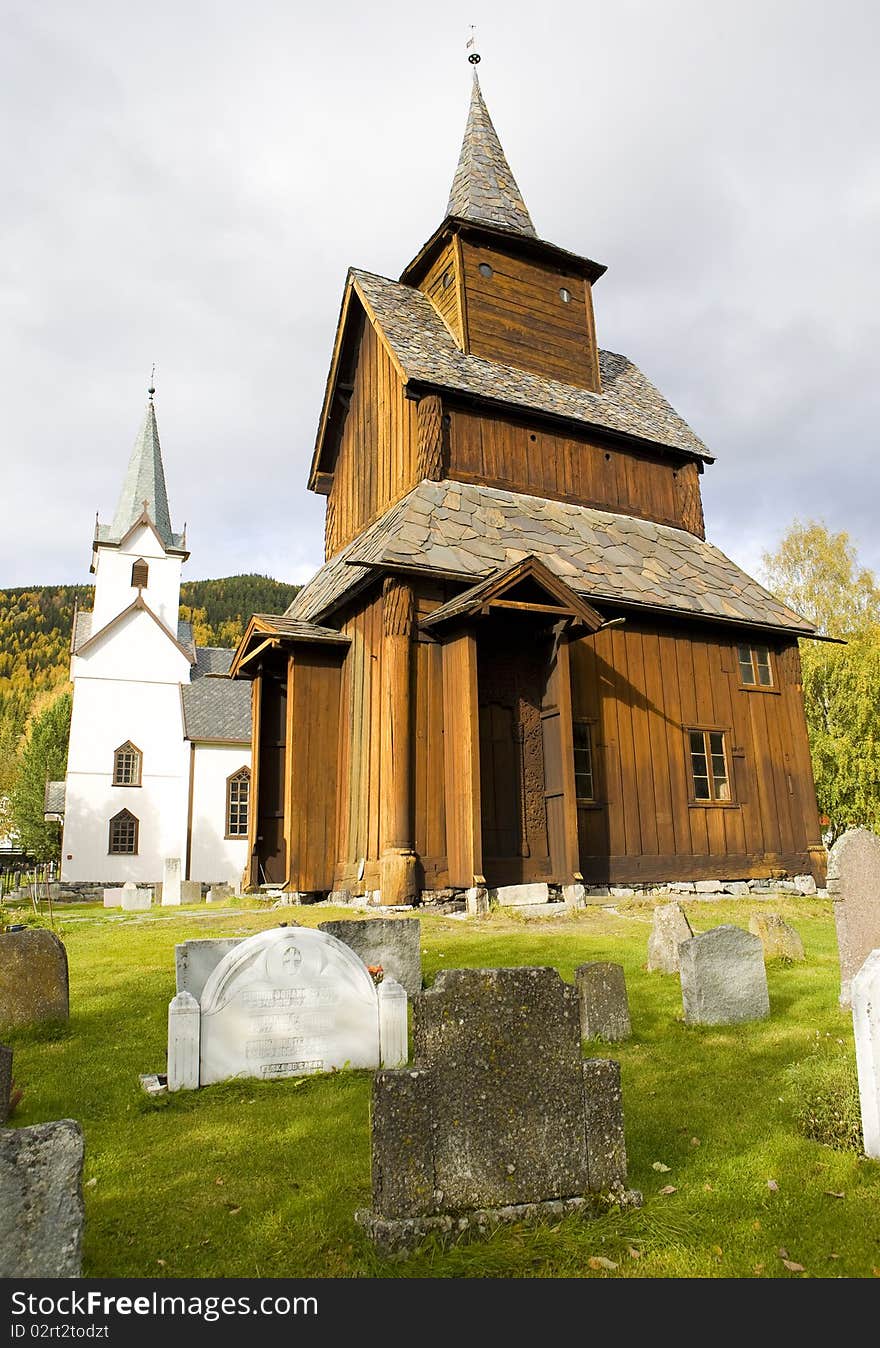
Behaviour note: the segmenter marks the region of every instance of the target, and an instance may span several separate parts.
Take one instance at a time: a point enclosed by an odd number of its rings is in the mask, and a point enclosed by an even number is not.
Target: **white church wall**
[[[160,881],[165,857],[185,855],[189,751],[184,741],[179,683],[157,683],[109,675],[94,677],[94,665],[113,668],[119,655],[117,650],[111,659],[81,657],[75,685],[68,766],[61,878],[73,881]],[[121,810],[127,808],[140,822],[137,856],[109,856],[109,820]],[[143,752],[141,786],[113,786],[114,751],[129,739]],[[186,663],[143,613],[138,621],[150,624],[164,645]],[[111,656],[109,640],[105,657]]]
[[[98,629],[93,624],[93,632],[99,639],[85,653],[72,658],[71,675],[73,679],[98,679],[118,682],[173,683],[190,682],[191,663],[170,640],[149,614],[143,611],[134,611],[106,633],[98,635]]]
[[[92,632],[97,632],[138,597],[138,590],[131,585],[132,564],[141,557],[148,565],[148,583],[142,592],[146,603],[175,635],[177,631],[179,594],[181,577],[181,557],[166,554],[160,541],[152,529],[140,525],[120,548],[98,546],[96,559],[94,612]]]
[[[243,767],[250,767],[250,746],[197,744],[195,750],[193,789],[190,879],[207,882],[230,881],[240,878],[247,860],[247,838],[229,839],[225,837],[227,779]]]

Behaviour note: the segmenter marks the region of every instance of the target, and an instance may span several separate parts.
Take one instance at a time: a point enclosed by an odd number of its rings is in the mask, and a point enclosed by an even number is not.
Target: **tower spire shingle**
[[[176,546],[178,541],[173,534],[153,397],[154,390],[151,386],[144,421],[132,451],[110,530],[110,536],[117,540],[122,538],[145,510],[166,547]]]
[[[535,229],[492,122],[482,95],[477,73],[474,68],[472,94],[462,147],[447,206],[447,214],[536,237]]]

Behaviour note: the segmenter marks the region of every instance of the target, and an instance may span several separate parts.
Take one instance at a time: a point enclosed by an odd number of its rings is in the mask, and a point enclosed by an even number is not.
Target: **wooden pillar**
[[[479,719],[477,673],[477,646],[474,632],[465,630],[447,639],[443,648],[444,754],[448,869],[450,886],[465,888],[483,884],[479,738]]]
[[[565,855],[566,882],[582,879],[580,869],[578,820],[574,763],[572,699],[571,692],[570,651],[568,638],[564,634],[556,647],[556,687],[560,718],[561,755],[564,789]]]
[[[382,698],[380,790],[380,893],[383,906],[413,903],[417,895],[417,858],[414,850],[413,775],[414,738],[412,720],[412,672],[414,597],[410,584],[389,576],[383,586],[383,642],[381,668]]]
[[[257,840],[260,772],[261,768],[260,754],[262,677],[259,673],[252,681],[252,729],[251,752],[251,773],[248,821],[248,851],[243,877],[243,885],[246,890],[257,888],[259,881],[257,859]]]

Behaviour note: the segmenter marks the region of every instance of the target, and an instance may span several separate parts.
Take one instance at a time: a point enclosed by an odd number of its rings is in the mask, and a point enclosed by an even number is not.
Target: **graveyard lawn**
[[[356,1208],[370,1207],[369,1108],[371,1073],[359,1072],[281,1082],[239,1081],[153,1100],[140,1090],[139,1073],[164,1071],[167,1004],[174,992],[174,944],[188,938],[248,935],[288,919],[311,925],[351,913],[322,907],[269,912],[261,907],[163,910],[111,915],[98,908],[65,909],[60,919],[70,960],[70,1024],[4,1034],[15,1050],[14,1078],[25,1094],[10,1127],[69,1117],[81,1121],[86,1137],[86,1277],[332,1276],[337,1277],[867,1277],[880,1275],[880,1164],[806,1139],[797,1129],[791,1067],[824,1054],[853,1056],[851,1016],[837,1006],[839,978],[830,903],[781,897],[764,906],[782,914],[804,937],[806,964],[768,964],[771,1018],[731,1027],[685,1027],[678,977],[644,971],[651,905],[631,901],[551,919],[525,919],[497,913],[467,921],[421,913],[426,981],[442,968],[547,964],[572,982],[576,965],[613,960],[625,969],[634,1036],[624,1043],[587,1045],[586,1053],[621,1061],[630,1186],[644,1191],[644,1208],[587,1222],[570,1219],[537,1228],[511,1227],[446,1248],[429,1243],[407,1258],[377,1256],[352,1218]],[[746,928],[755,903],[684,905],[695,933],[728,921]]]

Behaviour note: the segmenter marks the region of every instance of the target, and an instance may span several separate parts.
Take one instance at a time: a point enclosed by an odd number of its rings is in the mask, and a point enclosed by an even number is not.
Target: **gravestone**
[[[69,1017],[69,994],[67,954],[64,945],[55,934],[45,929],[34,928],[0,934],[0,1026],[25,1026],[47,1021],[66,1021]]]
[[[11,1108],[13,1049],[0,1044],[0,1124],[5,1123],[9,1116]]]
[[[357,954],[366,966],[381,966],[383,973],[400,983],[411,997],[420,991],[422,986],[421,926],[418,918],[371,918],[362,920],[345,920],[320,923],[318,929],[340,940]]]
[[[21,1128],[0,1130],[0,1278],[80,1278],[84,1216],[82,1181],[84,1150],[82,1130],[74,1120],[63,1120]]]
[[[181,858],[166,858],[164,862],[161,901],[162,906],[179,906],[181,902]]]
[[[880,1160],[880,948],[870,954],[851,982],[852,1007],[864,1151],[868,1157]]]
[[[123,891],[123,887],[118,886],[114,887],[106,888],[102,889],[103,901],[103,907],[106,909],[118,908],[122,906]]]
[[[673,902],[655,907],[653,915],[652,929],[648,941],[647,970],[671,974],[679,972],[679,945],[694,936],[689,922],[679,903]]]
[[[200,1008],[197,999],[187,991],[180,991],[169,1004],[168,1016],[167,1088],[169,1092],[185,1089],[197,1089],[199,1085],[200,1055]]]
[[[840,1006],[849,1006],[851,1002],[851,980],[872,951],[880,947],[880,838],[868,830],[860,828],[846,831],[835,843],[829,853],[827,875],[828,893],[833,902],[841,975]]]
[[[632,1033],[624,971],[620,964],[596,962],[579,966],[575,971],[575,986],[578,998],[582,1039],[598,1038],[610,1042],[618,1042],[629,1038]]]
[[[372,1210],[355,1214],[372,1239],[383,1249],[405,1248],[430,1232],[444,1233],[497,1222],[545,1219],[576,1211],[588,1216],[608,1211],[609,1199],[634,1205],[641,1197],[625,1190],[626,1166],[618,1064],[607,1060],[583,1061],[576,991],[549,968],[444,970],[429,990],[413,998],[414,1066],[404,1071],[382,1071],[374,1078],[372,1101]]]
[[[766,1018],[770,1012],[763,948],[760,938],[733,925],[723,925],[684,941],[679,948],[681,984],[685,1023],[690,1024],[717,1025],[730,1024]]]
[[[241,942],[221,960],[208,979],[201,996],[200,1084],[205,1085],[235,1077],[271,1078],[296,1076],[339,1068],[377,1068],[380,1061],[378,997],[371,975],[351,949],[327,933],[303,927],[285,927],[262,932]]]
[[[152,902],[152,890],[146,888],[140,889],[132,882],[127,882],[122,888],[122,897],[121,906],[124,911],[141,911],[150,909]]]
[[[181,880],[180,884],[181,904],[191,904],[200,902],[202,898],[201,882],[189,880]]]
[[[795,929],[785,922],[781,915],[769,913],[751,914],[749,921],[749,931],[761,939],[764,950],[765,960],[774,959],[785,959],[796,962],[803,962],[806,957],[802,939]]]
[[[210,903],[221,902],[230,898],[234,895],[232,885],[222,882],[212,886],[207,892],[206,897],[206,902]]]
[[[180,993],[186,991],[199,1001],[205,985],[210,975],[221,961],[246,938],[230,937],[226,938],[193,939],[175,945],[176,992]]]

